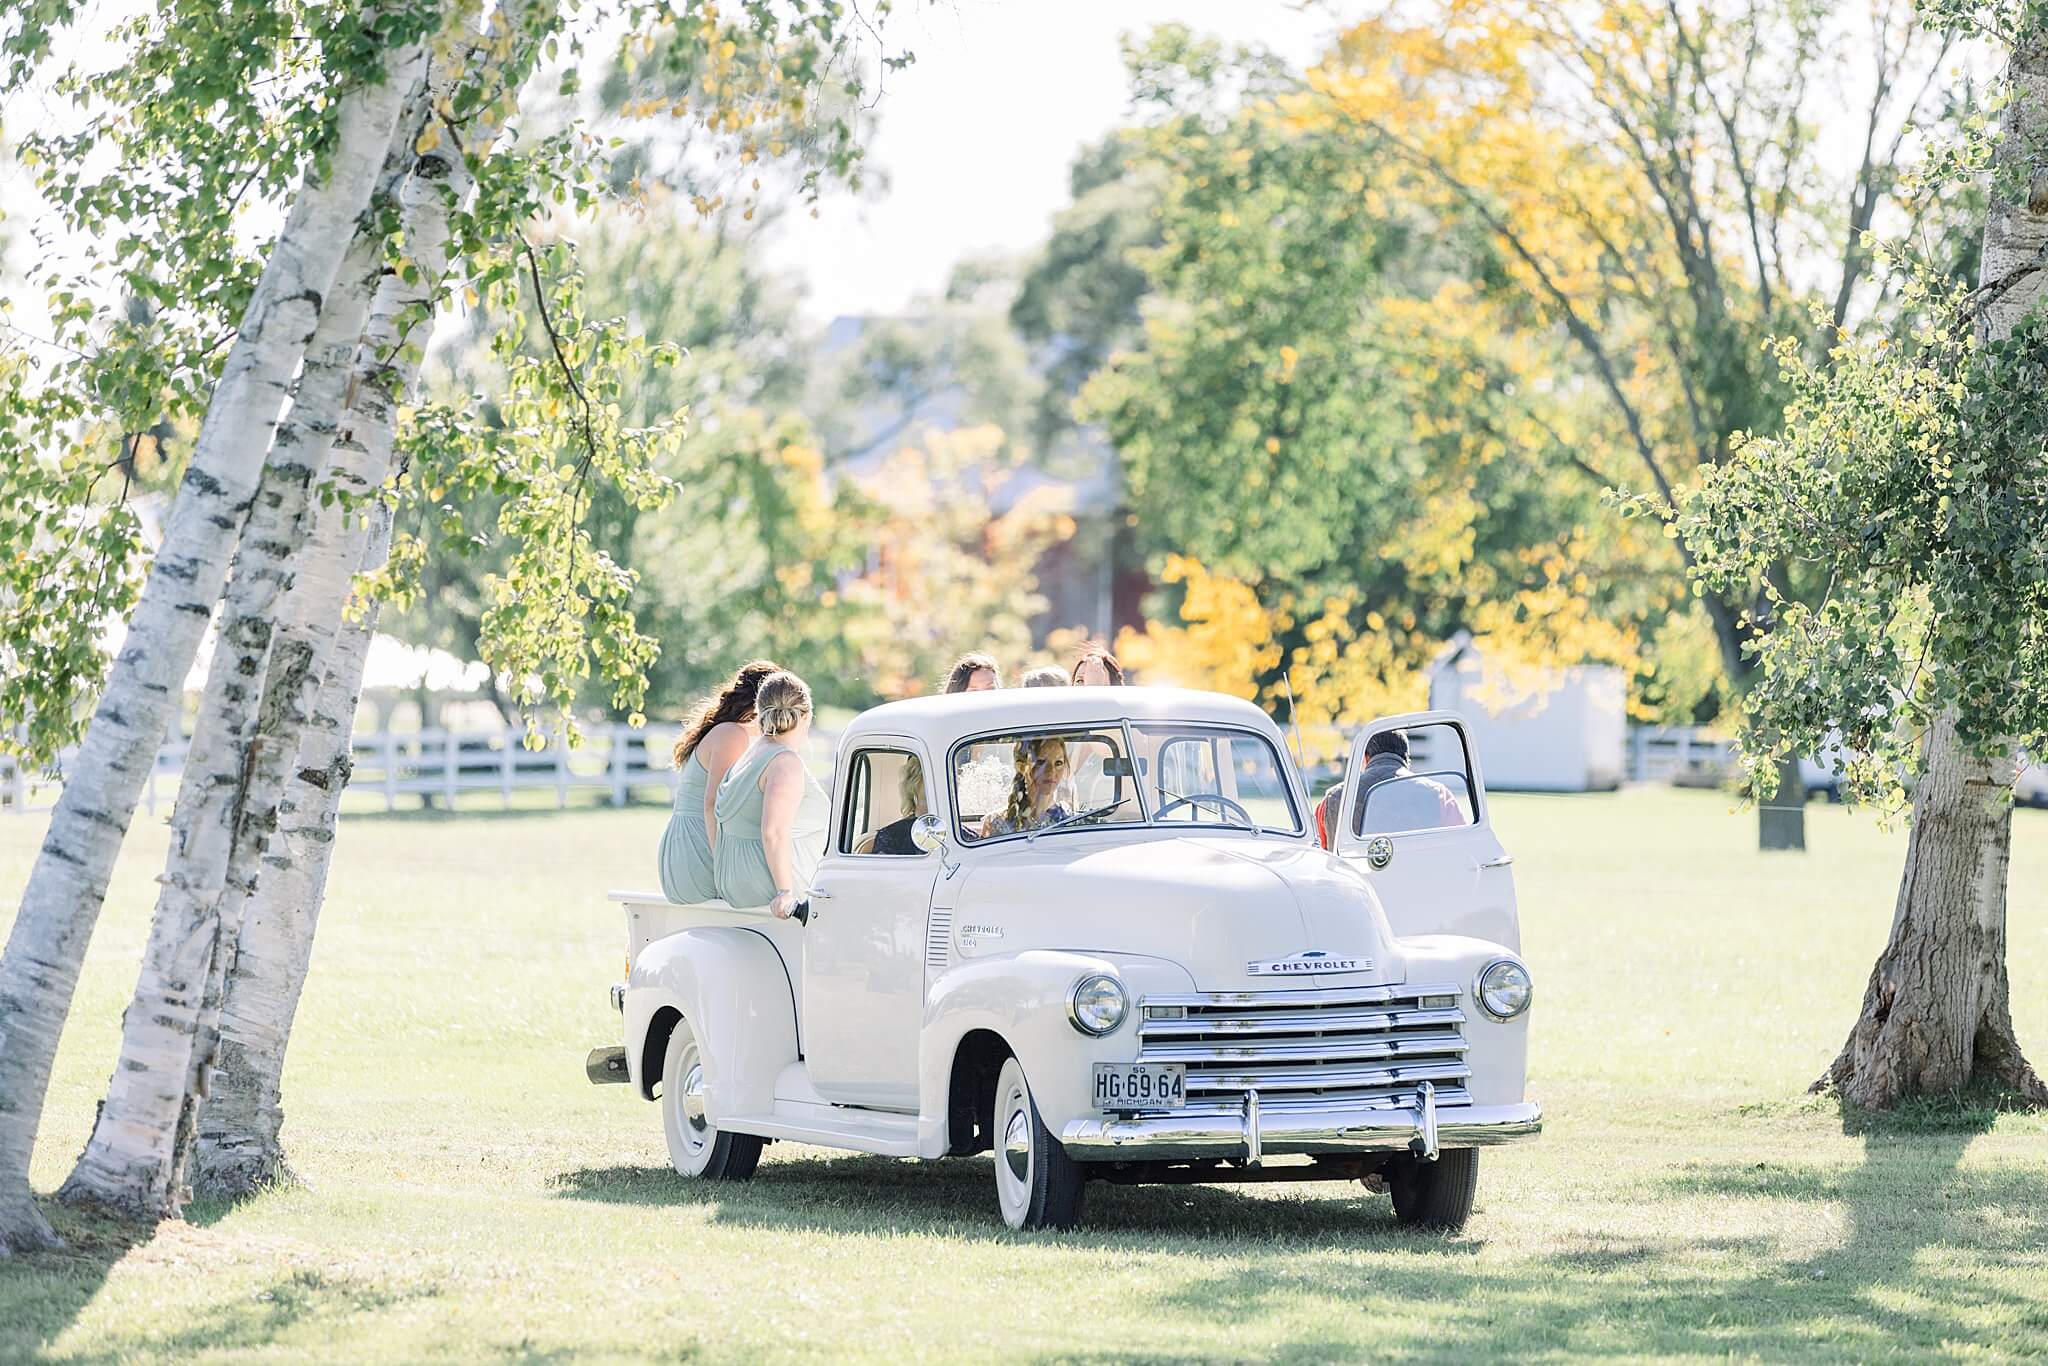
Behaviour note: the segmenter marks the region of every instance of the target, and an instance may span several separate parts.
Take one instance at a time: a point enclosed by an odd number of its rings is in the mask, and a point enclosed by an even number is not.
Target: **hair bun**
[[[756,716],[762,732],[766,736],[780,735],[794,729],[813,707],[809,687],[794,674],[782,670],[763,680],[756,695]]]

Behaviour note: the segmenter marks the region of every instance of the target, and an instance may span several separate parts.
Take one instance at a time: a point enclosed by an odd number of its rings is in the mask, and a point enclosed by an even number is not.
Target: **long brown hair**
[[[943,686],[943,693],[952,694],[965,691],[974,673],[983,670],[989,671],[1000,688],[1001,674],[995,659],[986,653],[971,652],[962,655],[949,667]]]
[[[678,769],[686,762],[711,729],[726,722],[744,722],[754,717],[759,686],[768,677],[781,671],[779,665],[769,660],[755,660],[741,667],[725,687],[703,705],[696,719],[676,742],[672,752],[672,762]]]

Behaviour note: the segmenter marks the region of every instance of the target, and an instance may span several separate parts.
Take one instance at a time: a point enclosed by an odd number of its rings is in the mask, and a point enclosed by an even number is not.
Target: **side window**
[[[840,853],[916,856],[920,853],[910,839],[910,826],[915,817],[930,810],[923,767],[918,755],[899,749],[875,748],[856,751],[850,762],[848,784],[838,839]]]
[[[1373,733],[1367,740],[1363,762],[1357,774],[1352,821],[1355,835],[1394,834],[1475,824],[1477,817],[1470,763],[1462,732],[1455,726],[1437,723]]]

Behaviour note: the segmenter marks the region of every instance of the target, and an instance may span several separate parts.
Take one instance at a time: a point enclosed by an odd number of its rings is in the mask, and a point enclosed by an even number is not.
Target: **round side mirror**
[[[936,815],[927,813],[918,817],[911,828],[911,841],[923,853],[938,853],[943,851],[947,842],[945,827],[941,819]]]

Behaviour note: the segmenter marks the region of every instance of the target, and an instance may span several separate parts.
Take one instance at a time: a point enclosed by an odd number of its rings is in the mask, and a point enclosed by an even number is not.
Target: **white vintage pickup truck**
[[[1523,1094],[1531,976],[1521,960],[1511,861],[1491,830],[1478,761],[1455,714],[1423,713],[1375,722],[1354,743],[1331,853],[1316,844],[1307,797],[1275,724],[1255,706],[1223,695],[1161,688],[1037,688],[930,697],[882,705],[862,714],[838,741],[829,844],[798,915],[626,893],[628,977],[611,988],[625,1042],[591,1052],[586,1071],[659,1103],[672,1164],[685,1179],[746,1180],[770,1140],[929,1160],[992,1151],[996,1202],[1011,1227],[1066,1227],[1078,1220],[1087,1183],[1354,1180],[1390,1196],[1399,1220],[1432,1227],[1460,1227],[1473,1209],[1479,1147],[1535,1137],[1541,1109]]]

